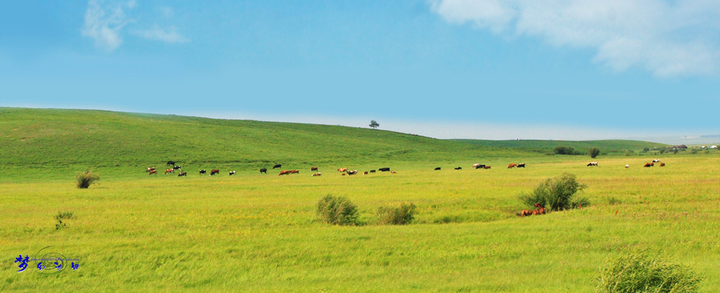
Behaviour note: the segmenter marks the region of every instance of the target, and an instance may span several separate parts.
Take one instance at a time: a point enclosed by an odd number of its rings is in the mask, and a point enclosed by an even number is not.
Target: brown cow
[[[517,166],[517,164],[513,163],[512,163],[507,167],[509,168],[513,168]]]
[[[290,170],[289,173],[292,174],[299,174],[299,170]]]
[[[154,167],[150,167],[146,169],[146,172],[149,172],[155,170],[157,169]]]
[[[537,214],[546,214],[546,210],[543,206],[538,203],[535,204],[535,206],[539,209],[535,210],[539,213]]]
[[[318,167],[311,167],[311,171],[318,171]]]
[[[340,168],[336,170],[339,172],[345,172],[349,169],[347,168]]]
[[[524,210],[518,215],[522,217],[528,216],[530,216],[534,213],[532,211],[528,210]]]
[[[319,172],[317,173],[312,174],[312,176],[321,176],[321,173]]]
[[[279,175],[280,176],[284,175],[288,175],[291,174],[291,171],[287,170],[284,170],[280,172]]]
[[[219,174],[219,169],[213,169],[212,171],[211,169],[210,176],[217,174]]]
[[[491,169],[491,166],[486,166],[484,167],[482,168],[484,169]]]
[[[654,166],[654,163],[647,163],[643,166],[646,167],[650,167]]]
[[[150,170],[149,173],[149,175],[156,174],[157,176],[157,170]]]
[[[172,173],[174,173],[174,169],[166,169],[165,174]]]
[[[349,175],[354,175],[358,173],[358,171],[356,170],[349,170],[345,172]]]
[[[660,164],[660,167],[664,167],[665,165],[664,161],[663,163]]]

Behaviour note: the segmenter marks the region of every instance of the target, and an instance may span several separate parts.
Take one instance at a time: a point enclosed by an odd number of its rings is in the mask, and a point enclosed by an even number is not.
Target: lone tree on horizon
[[[375,120],[374,120],[371,120],[370,124],[369,126],[374,129],[375,129],[380,126],[379,125]]]

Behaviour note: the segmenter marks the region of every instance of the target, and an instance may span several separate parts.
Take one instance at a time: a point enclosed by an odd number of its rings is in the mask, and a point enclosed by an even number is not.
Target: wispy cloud
[[[125,13],[125,9],[132,9],[136,5],[135,1],[115,5],[107,9],[102,7],[100,2],[96,0],[89,0],[87,9],[85,15],[85,22],[82,31],[82,35],[94,39],[96,46],[106,49],[108,51],[113,51],[122,44],[122,39],[120,35],[120,31],[129,21]]]
[[[133,31],[133,34],[140,37],[151,40],[156,40],[165,42],[170,43],[182,43],[187,42],[190,40],[183,36],[178,33],[175,27],[170,27],[166,29],[155,26],[151,29],[143,30],[137,30]]]
[[[430,0],[432,10],[449,22],[455,24],[470,23],[479,29],[487,29],[497,34],[516,36],[526,35],[540,38],[550,45],[580,48],[591,48],[596,50],[594,61],[619,71],[634,67],[642,68],[660,76],[707,74],[717,73],[720,68],[720,0],[674,1],[658,0],[548,0],[544,1],[524,0]]]
[[[128,16],[129,12],[137,7],[137,2],[134,0],[123,2],[112,2],[106,3],[102,0],[89,0],[86,12],[84,25],[81,31],[82,35],[90,38],[94,40],[96,46],[111,52],[117,49],[123,42],[123,30],[127,25],[131,24],[135,27],[143,27],[143,22]],[[148,29],[139,28],[131,30],[131,34],[145,39],[170,43],[181,43],[188,42],[189,39],[181,35],[174,26],[162,27],[155,24],[152,28]],[[173,13],[171,8],[167,7],[161,7],[160,12],[161,16],[167,19],[171,17]]]

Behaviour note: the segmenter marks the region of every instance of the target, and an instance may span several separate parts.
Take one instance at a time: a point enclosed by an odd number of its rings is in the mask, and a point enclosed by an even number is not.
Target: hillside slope
[[[174,160],[180,163],[232,163],[237,165],[260,166],[281,162],[292,162],[314,164],[333,162],[350,162],[464,160],[474,158],[512,155],[516,152],[489,147],[380,130],[322,125],[215,119],[169,115],[156,115],[87,110],[0,108],[0,165],[15,166],[59,165],[112,166],[138,166],[155,165],[168,160]]]
[[[474,140],[463,139],[454,141],[469,143],[475,145],[502,148],[509,148],[546,153],[552,153],[555,147],[560,146],[571,147],[581,152],[586,153],[590,147],[598,147],[603,153],[614,154],[619,154],[623,153],[627,150],[638,152],[646,148],[654,149],[655,147],[662,148],[666,148],[666,144],[651,142],[627,140],[605,140],[583,141],[542,140]]]

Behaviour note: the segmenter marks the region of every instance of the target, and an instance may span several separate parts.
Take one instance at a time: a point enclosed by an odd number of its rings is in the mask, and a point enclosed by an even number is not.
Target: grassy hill
[[[428,161],[467,160],[473,158],[500,156],[511,156],[519,151],[507,150],[455,141],[442,140],[388,131],[338,126],[215,119],[169,115],[138,114],[88,110],[0,108],[0,165],[11,166],[65,166],[70,165],[94,167],[139,166],[152,166],[161,165],[168,160],[174,160],[180,164],[231,164],[250,167],[266,167],[275,163],[292,164],[354,163],[363,162],[381,163],[391,161]]]
[[[464,142],[476,145],[500,148],[510,148],[543,153],[552,153],[555,147],[560,146],[571,147],[581,152],[586,153],[589,148],[596,147],[600,149],[603,154],[621,154],[628,150],[638,152],[646,148],[652,149],[657,148],[664,148],[668,145],[653,142],[626,140],[604,140],[582,141],[543,140],[474,140],[462,139],[454,141]]]

